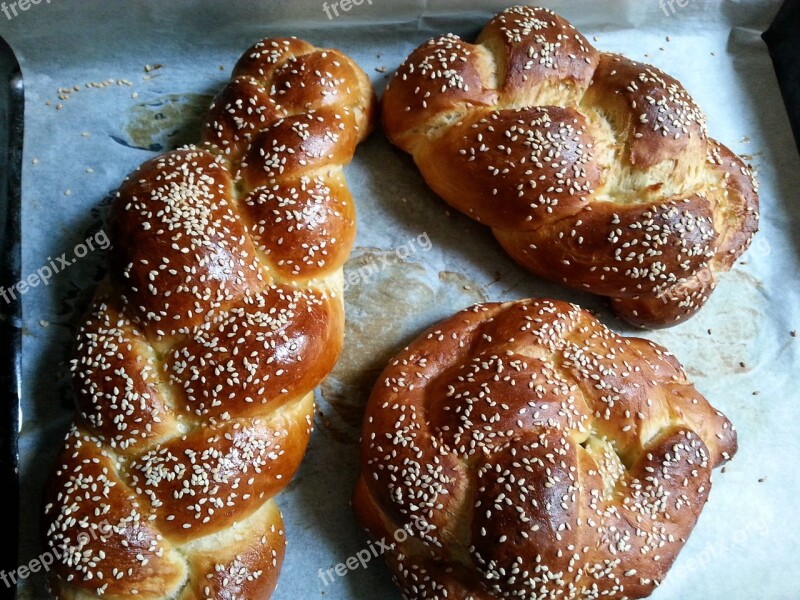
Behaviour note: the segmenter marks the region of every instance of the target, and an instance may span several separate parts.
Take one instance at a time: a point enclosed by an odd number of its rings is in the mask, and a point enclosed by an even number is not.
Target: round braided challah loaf
[[[375,95],[366,74],[339,51],[319,49],[296,39],[265,39],[248,50],[236,66],[232,80],[215,101],[203,131],[204,146],[173,151],[147,162],[122,184],[113,206],[111,279],[80,332],[73,367],[79,414],[69,434],[47,493],[45,513],[47,543],[57,562],[49,582],[55,597],[75,599],[253,599],[271,596],[284,556],[284,531],[274,496],[287,485],[301,462],[313,424],[313,390],[333,367],[343,344],[343,267],[356,236],[354,208],[342,171],[370,129]]]
[[[576,305],[544,300],[474,306],[428,330],[390,362],[378,381],[367,406],[361,446],[361,474],[355,494],[355,511],[369,530],[387,543],[398,542],[386,556],[406,599],[490,600],[504,598],[551,600],[633,599],[647,596],[661,582],[692,530],[707,499],[712,469],[728,460],[737,450],[736,434],[726,417],[714,410],[689,382],[677,360],[661,347],[640,338],[621,338]]]
[[[419,47],[395,74],[383,98],[383,120],[389,139],[413,156],[429,186],[449,204],[492,229],[499,242],[518,263],[539,276],[611,298],[616,313],[636,325],[665,327],[689,317],[704,304],[716,284],[717,274],[728,270],[749,245],[758,225],[758,201],[754,180],[746,165],[727,148],[707,137],[703,114],[679,82],[655,68],[618,55],[598,52],[565,20],[544,8],[513,7],[496,16],[482,32],[477,46],[448,34]]]

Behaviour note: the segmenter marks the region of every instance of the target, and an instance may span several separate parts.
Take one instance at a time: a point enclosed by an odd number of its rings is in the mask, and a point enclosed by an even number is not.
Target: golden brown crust
[[[422,164],[430,164],[426,176],[431,186],[440,196],[451,199],[451,204],[479,222],[501,231],[529,231],[582,210],[589,198],[600,186],[600,170],[594,158],[586,121],[582,115],[573,109],[552,106],[540,108],[481,112],[476,111],[417,152],[416,159]],[[534,169],[538,175],[535,179],[530,176]],[[555,153],[561,158],[557,161],[552,160]],[[534,140],[547,140],[538,145]]]
[[[361,445],[361,475],[354,498],[357,515],[374,536],[398,542],[386,558],[406,598],[496,599],[500,598],[555,599],[641,598],[649,595],[665,576],[693,528],[709,495],[711,471],[736,453],[736,435],[729,421],[694,389],[677,360],[663,348],[643,339],[619,337],[575,305],[545,300],[526,300],[511,303],[474,306],[429,329],[393,359],[380,377],[368,403]]]
[[[245,199],[242,206],[243,216],[249,223],[249,229],[258,249],[264,254],[271,267],[281,278],[299,280],[313,279],[329,269],[329,264],[342,264],[346,259],[355,240],[355,207],[344,177],[333,178],[303,178],[257,189]]]
[[[486,88],[481,70],[487,71],[491,68],[483,56],[474,52],[473,47],[453,35],[447,35],[430,41],[416,50],[395,74],[394,80],[403,83],[391,85],[392,93],[385,93],[382,99],[382,117],[384,129],[392,141],[407,151],[411,152],[411,145],[426,138],[429,130],[435,126],[434,121],[442,116],[449,124],[475,106],[493,106],[497,100],[497,93]],[[422,89],[429,90],[425,93],[420,93]]]
[[[166,397],[168,392],[163,389],[158,356],[139,327],[124,314],[117,301],[98,305],[81,328],[75,348],[74,369],[74,387],[80,416],[86,427],[121,453],[141,451],[171,436],[177,425],[178,416]]]
[[[169,153],[147,162],[129,177],[120,189],[112,210],[113,237],[112,274],[118,287],[123,290],[122,297],[153,335],[160,337],[186,333],[203,322],[209,312],[224,310],[245,293],[254,292],[264,285],[254,247],[231,201],[234,180],[220,160],[207,150],[187,149]]]
[[[111,597],[136,590],[137,595],[148,598],[163,597],[179,587],[187,577],[187,564],[173,544],[149,521],[147,503],[138,497],[125,483],[118,469],[116,458],[100,441],[74,426],[67,437],[57,470],[51,480],[47,495],[50,503],[45,508],[48,541],[59,562],[58,576],[53,578],[64,590],[74,587],[90,591],[101,590]]]
[[[678,166],[682,161],[687,168],[701,163],[704,157],[707,136],[704,116],[691,97],[678,81],[652,66],[636,62],[619,55],[602,53],[592,83],[582,101],[582,105],[598,111],[613,124],[618,139],[627,145],[624,159],[632,165],[643,169],[656,166],[666,160],[675,160]]]
[[[551,12],[540,13],[525,7],[513,7],[498,14],[489,22],[480,35],[478,43],[491,51],[497,66],[499,88],[514,107],[521,107],[548,104],[542,101],[554,92],[573,94],[579,97],[591,82],[598,60],[597,52],[579,32],[565,19]]]
[[[249,519],[253,523],[236,524],[225,533],[231,539],[222,555],[213,537],[209,543],[194,544],[187,550],[197,575],[192,578],[192,588],[184,590],[181,600],[193,600],[197,598],[269,598],[276,587],[285,549],[285,537],[281,515],[273,499],[267,503]]]
[[[706,302],[720,273],[728,270],[749,245],[758,227],[758,198],[752,174],[737,156],[707,136],[704,115],[678,81],[657,69],[614,54],[598,52],[571,24],[547,9],[519,6],[504,10],[487,25],[474,46],[453,35],[442,36],[420,46],[395,73],[382,100],[384,125],[391,141],[412,155],[431,188],[452,206],[489,227],[515,260],[541,277],[609,297],[620,316],[641,326],[668,326],[689,318]],[[614,215],[634,218],[626,228],[615,220]],[[622,264],[614,254],[621,246],[629,259]],[[676,206],[681,220],[663,213]],[[702,224],[703,232],[696,234],[694,224]]]
[[[46,495],[45,523],[48,547],[57,558],[49,583],[56,598],[164,599],[267,598],[275,588],[284,553],[283,522],[273,498],[290,482],[304,455],[313,424],[313,390],[331,370],[342,348],[344,325],[342,271],[355,237],[355,211],[342,170],[370,129],[374,97],[367,77],[351,60],[334,50],[321,50],[298,40],[266,39],[247,51],[211,110],[203,134],[204,145],[170,152],[145,163],[121,185],[113,209],[111,282],[100,293],[78,337],[72,371],[80,414],[68,435]]]
[[[513,258],[533,272],[545,276],[557,271],[563,283],[602,294],[622,298],[656,294],[666,285],[673,285],[706,266],[715,255],[717,235],[713,225],[713,217],[708,200],[699,195],[677,201],[671,200],[659,204],[637,205],[620,205],[605,203],[591,206],[573,216],[550,223],[530,232],[496,231],[496,237]],[[678,274],[665,269],[666,264],[680,265]],[[640,247],[643,231],[647,236],[646,252]]]

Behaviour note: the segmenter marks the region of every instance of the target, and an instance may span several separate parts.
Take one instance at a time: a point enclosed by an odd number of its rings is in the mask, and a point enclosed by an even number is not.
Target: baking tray
[[[794,0],[786,0],[769,29],[764,33],[763,38],[767,44],[774,64],[776,73],[797,144],[800,151],[800,1]]]
[[[800,585],[792,567],[800,545],[792,503],[800,492],[795,470],[800,449],[793,427],[799,415],[794,381],[800,361],[792,332],[799,328],[798,259],[800,252],[800,210],[792,195],[800,186],[800,164],[787,116],[760,32],[765,31],[790,111],[797,115],[797,41],[800,37],[795,1],[775,19],[780,2],[692,0],[670,14],[654,2],[541,1],[574,22],[600,49],[625,52],[635,59],[651,62],[680,78],[710,114],[710,130],[757,167],[762,183],[763,229],[753,248],[722,284],[710,303],[694,320],[670,330],[643,334],[673,349],[699,387],[740,429],[741,452],[724,474],[718,474],[709,506],[671,574],[654,599],[797,600]],[[24,173],[20,195],[19,162],[7,158],[19,154],[22,137],[21,81],[3,74],[4,96],[17,102],[0,114],[8,134],[2,141],[2,277],[11,283],[103,228],[110,195],[126,173],[157,152],[195,140],[200,115],[244,48],[264,35],[295,35],[348,52],[370,73],[379,93],[402,58],[418,44],[446,30],[471,38],[494,12],[513,3],[490,0],[373,0],[329,21],[319,0],[241,1],[237,2],[56,0],[31,6],[10,20],[0,14],[0,31],[18,55],[27,82]],[[348,175],[359,209],[359,236],[348,273],[367,273],[371,264],[379,268],[348,288],[348,336],[342,361],[320,390],[315,435],[300,473],[280,500],[290,538],[286,562],[276,598],[399,598],[380,560],[326,586],[317,575],[366,547],[367,542],[351,513],[348,500],[356,477],[356,443],[364,399],[387,357],[429,325],[474,302],[538,295],[581,302],[619,332],[632,333],[597,298],[536,280],[513,265],[484,229],[448,209],[428,191],[411,162],[378,132],[360,149]],[[102,254],[83,258],[38,295],[26,295],[21,306],[1,306],[4,407],[2,473],[6,490],[15,500],[17,446],[21,451],[20,557],[8,543],[3,558],[6,570],[39,555],[40,490],[73,411],[65,364],[79,319],[106,270]],[[41,577],[25,580],[17,595],[0,583],[0,593],[21,599],[44,598]],[[12,52],[2,48],[3,66],[13,72]]]
[[[0,39],[0,287],[7,289],[20,279],[20,248],[21,170],[24,114],[24,90],[20,68],[13,51],[4,40]],[[18,441],[20,405],[21,326],[22,318],[20,301],[12,300],[0,313],[0,392],[2,396],[2,415],[0,419],[0,478],[9,508],[14,515],[19,513]],[[0,557],[0,570],[7,572],[17,568],[17,543],[5,544]],[[14,518],[8,533],[11,540],[17,540],[19,535],[18,520]],[[11,588],[0,588],[0,598],[11,598],[15,590]]]

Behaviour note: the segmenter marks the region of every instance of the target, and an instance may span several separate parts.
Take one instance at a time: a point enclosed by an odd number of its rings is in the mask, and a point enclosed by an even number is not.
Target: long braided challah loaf
[[[296,39],[265,39],[248,50],[236,66],[232,80],[215,101],[203,132],[204,146],[170,152],[146,163],[120,187],[113,209],[112,279],[80,333],[72,369],[79,410],[48,490],[46,508],[47,544],[57,560],[50,582],[55,597],[75,599],[253,599],[271,596],[284,556],[284,531],[274,496],[287,485],[301,462],[313,424],[313,390],[334,366],[343,342],[342,269],[355,238],[354,206],[342,172],[369,131],[374,97],[367,75],[339,51],[319,49]]]
[[[546,9],[521,6],[505,10],[488,23],[475,46],[449,34],[419,47],[395,74],[383,98],[383,120],[389,139],[413,156],[429,186],[449,204],[490,228],[507,252],[524,267],[542,277],[611,298],[617,314],[641,326],[666,326],[688,318],[704,304],[716,284],[717,274],[728,270],[749,245],[758,225],[758,200],[753,177],[743,162],[728,149],[707,136],[703,114],[679,82],[655,68],[614,54],[600,53],[565,20]]]
[[[494,600],[507,597],[531,600],[620,600],[646,597],[661,582],[692,530],[707,499],[712,469],[728,460],[737,451],[736,435],[728,419],[712,408],[687,379],[680,365],[665,349],[642,339],[617,336],[576,305],[544,300],[526,300],[512,303],[473,306],[427,331],[392,360],[379,379],[367,406],[361,448],[361,475],[354,500],[358,516],[374,535],[396,545],[386,556],[406,599]]]

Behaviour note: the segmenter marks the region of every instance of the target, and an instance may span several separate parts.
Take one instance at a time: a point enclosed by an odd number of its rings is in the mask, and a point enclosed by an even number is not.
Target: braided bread
[[[113,206],[111,277],[80,332],[72,369],[79,410],[46,493],[45,523],[48,547],[58,560],[49,585],[57,598],[161,599],[266,598],[274,591],[284,554],[284,525],[273,497],[287,485],[301,462],[313,424],[313,390],[333,367],[343,343],[343,267],[356,236],[354,206],[342,170],[370,129],[374,97],[367,75],[339,51],[319,49],[296,39],[265,39],[248,50],[235,67],[232,80],[216,99],[203,129],[203,145],[170,152],[143,164],[120,188]]]
[[[358,517],[375,536],[396,543],[386,557],[407,599],[489,600],[504,598],[547,600],[629,599],[646,597],[663,579],[692,530],[707,499],[712,469],[728,460],[738,448],[734,428],[692,387],[677,360],[662,347],[638,338],[621,338],[576,305],[544,300],[473,306],[427,331],[391,361],[370,396],[364,423],[361,451],[361,470],[354,501]]]
[[[704,116],[680,83],[657,69],[614,54],[597,52],[567,21],[546,9],[521,6],[507,9],[489,23],[474,46],[453,35],[439,37],[418,48],[394,75],[382,100],[384,126],[390,139],[414,158],[428,184],[446,202],[491,229],[503,248],[522,266],[541,277],[608,297],[619,316],[639,326],[665,326],[687,319],[706,302],[721,272],[728,271],[748,246],[758,226],[758,199],[753,176],[739,157],[707,135]]]

